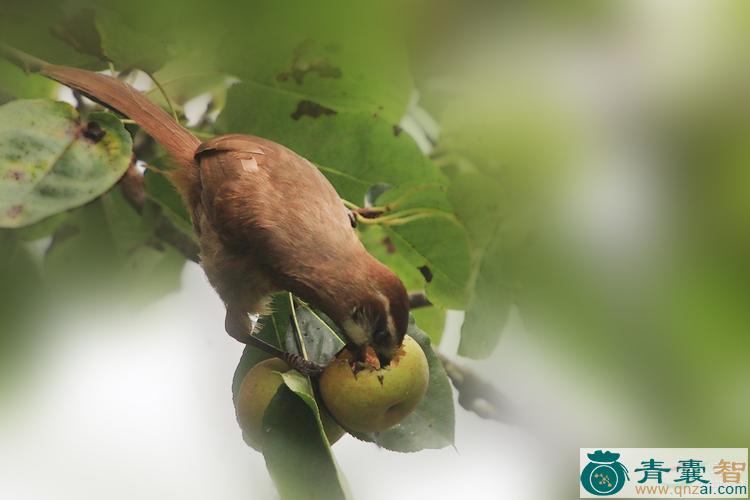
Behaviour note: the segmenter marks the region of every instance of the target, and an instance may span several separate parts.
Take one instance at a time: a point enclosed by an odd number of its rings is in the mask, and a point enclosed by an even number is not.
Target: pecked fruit
[[[353,353],[347,349],[342,350],[326,368],[319,380],[320,393],[329,412],[346,429],[359,432],[378,432],[389,428],[400,422],[414,410],[425,395],[428,386],[429,372],[427,360],[419,344],[407,335],[400,350],[388,366],[381,368],[374,353],[368,352],[363,368],[355,360]]]
[[[262,451],[264,433],[262,426],[263,418],[267,408],[283,381],[279,373],[287,372],[291,368],[282,360],[275,358],[271,358],[256,364],[246,375],[242,382],[236,398],[236,413],[239,424],[243,432],[243,436],[247,444],[258,451]],[[344,430],[334,422],[325,409],[321,408],[321,419],[323,427],[330,444],[334,443],[344,434]]]

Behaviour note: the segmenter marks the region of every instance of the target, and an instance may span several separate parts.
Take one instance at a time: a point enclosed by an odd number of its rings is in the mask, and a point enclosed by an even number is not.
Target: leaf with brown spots
[[[232,86],[228,92],[226,105],[216,123],[217,133],[245,133],[266,138],[283,144],[317,165],[334,186],[341,197],[359,204],[371,186],[382,183],[395,186],[407,182],[444,182],[443,177],[436,166],[425,157],[412,137],[405,133],[394,136],[391,124],[381,118],[374,118],[371,113],[334,105],[319,96],[311,97],[250,82],[243,82]]]
[[[432,271],[430,269],[427,265],[423,265],[418,268],[418,269],[423,276],[426,282],[429,283],[432,281],[433,277]]]
[[[313,118],[317,118],[323,115],[335,115],[336,111],[309,100],[300,100],[296,109],[291,115],[292,119],[297,120],[304,116],[307,116]]]
[[[45,100],[15,100],[0,107],[0,227],[23,227],[47,217],[87,203],[109,189],[123,174],[130,162],[132,141],[119,120],[114,115],[106,113],[92,113],[88,123],[82,123],[76,111],[68,104]]]
[[[394,250],[409,266],[409,276],[418,276],[417,282],[411,285],[411,289],[424,289],[431,302],[442,307],[462,310],[466,305],[471,272],[471,255],[466,229],[454,214],[454,210],[446,195],[445,188],[442,184],[412,183],[392,188],[379,196],[375,201],[375,205],[389,208],[388,215],[391,222],[401,216],[402,222],[383,226],[383,232]],[[404,280],[404,272],[399,269],[399,276]]]
[[[222,71],[235,76],[245,83],[253,83],[285,93],[294,98],[312,101],[339,112],[361,112],[370,117],[376,115],[386,123],[389,129],[404,116],[412,94],[413,82],[406,55],[407,51],[401,36],[394,36],[400,24],[399,16],[392,16],[390,2],[293,2],[263,1],[233,4],[231,18],[223,23],[222,41],[217,50],[217,67]]]

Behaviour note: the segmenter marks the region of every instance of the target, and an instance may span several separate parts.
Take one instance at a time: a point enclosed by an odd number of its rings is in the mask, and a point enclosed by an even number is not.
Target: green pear
[[[258,451],[262,451],[264,434],[262,426],[265,412],[283,380],[280,374],[291,369],[284,361],[277,358],[271,358],[257,364],[249,370],[242,382],[235,401],[237,419],[243,432],[243,436],[247,444]],[[331,445],[341,438],[344,431],[321,406],[321,419],[325,433]]]
[[[426,393],[429,379],[429,369],[425,355],[418,343],[410,337],[406,335],[401,349],[388,366],[381,368],[370,364],[361,369],[354,361],[354,355],[346,348],[326,367],[319,381],[320,392],[327,409],[338,423],[348,430],[368,433],[382,431],[391,427],[401,421],[415,409]]]

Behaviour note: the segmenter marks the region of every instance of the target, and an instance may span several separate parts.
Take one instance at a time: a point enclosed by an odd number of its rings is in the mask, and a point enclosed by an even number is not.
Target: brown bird
[[[188,207],[200,244],[202,265],[211,283],[226,305],[225,329],[233,337],[285,360],[304,373],[314,375],[320,373],[321,367],[292,354],[284,352],[252,335],[253,327],[249,314],[267,314],[270,294],[280,291],[289,291],[331,317],[362,357],[367,346],[372,346],[383,364],[387,364],[401,345],[408,323],[409,300],[405,288],[397,276],[367,252],[354,231],[350,213],[330,183],[312,163],[282,145],[259,137],[235,134],[219,136],[203,143],[159,107],[133,88],[115,78],[85,70],[33,61],[33,69],[132,119],[169,152],[179,166],[169,174]]]

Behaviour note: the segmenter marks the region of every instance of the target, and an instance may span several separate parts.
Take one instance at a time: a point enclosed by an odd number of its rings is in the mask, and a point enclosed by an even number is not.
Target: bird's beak
[[[392,358],[393,357],[385,354],[386,353],[376,352],[377,356],[379,360],[381,368],[389,365]]]
[[[347,347],[355,356],[355,360],[359,362],[365,362],[366,356],[367,344],[359,345],[353,343],[349,343]]]

